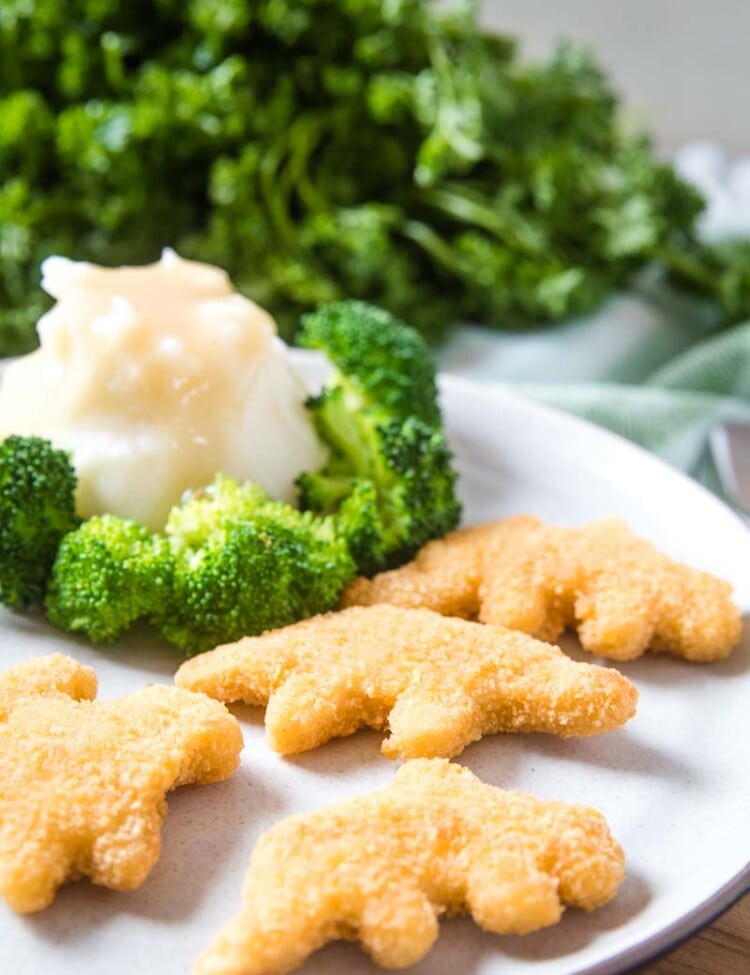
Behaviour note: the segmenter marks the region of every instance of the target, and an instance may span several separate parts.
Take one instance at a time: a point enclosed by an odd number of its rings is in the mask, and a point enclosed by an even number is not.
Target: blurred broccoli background
[[[726,322],[750,315],[750,244],[710,248],[696,241],[695,223],[703,202],[651,149],[647,140],[623,132],[616,97],[590,55],[568,46],[538,65],[520,59],[511,40],[480,29],[474,3],[438,4],[424,0],[68,0],[2,0],[0,27],[0,355],[25,351],[37,343],[33,326],[48,301],[39,290],[39,261],[53,252],[107,264],[146,262],[168,243],[183,254],[223,265],[241,290],[270,308],[290,338],[301,314],[322,303],[352,296],[382,305],[436,341],[455,321],[470,320],[505,329],[537,326],[589,310],[648,262],[657,261],[688,286],[716,299]]]

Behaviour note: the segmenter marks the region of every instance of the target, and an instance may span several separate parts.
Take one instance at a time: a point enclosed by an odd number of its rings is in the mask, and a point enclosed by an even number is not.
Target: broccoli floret
[[[93,517],[63,538],[54,563],[45,605],[49,621],[63,629],[84,632],[93,642],[112,642],[138,619],[151,617],[170,601],[174,561],[169,544],[163,537],[151,535],[148,529],[134,521],[106,514]]]
[[[271,499],[262,488],[218,475],[213,483],[172,510],[163,535],[152,535],[143,525],[111,515],[95,516],[64,537],[57,552],[45,605],[51,622],[67,630],[84,632],[95,642],[111,642],[137,620],[144,619],[153,624],[166,639],[182,650],[197,651],[286,624],[334,608],[345,584],[356,575],[356,567],[345,540],[338,534],[334,522]]]
[[[346,542],[355,560],[359,572],[374,573],[388,562],[388,541],[386,537],[379,504],[378,490],[373,480],[348,478],[349,494],[341,503],[334,518],[338,533]],[[337,488],[341,485],[330,481],[324,476],[311,475],[303,480],[311,495],[318,491],[322,496],[329,492],[332,482]],[[325,510],[323,496],[317,499],[321,506],[321,510]],[[307,503],[314,508],[308,497]]]
[[[191,493],[184,501],[171,509],[165,528],[165,534],[170,538],[173,548],[177,551],[195,550],[215,536],[217,530],[254,517],[264,506],[275,503],[262,487],[252,482],[240,482],[219,473],[209,485]]]
[[[171,512],[165,530],[175,562],[171,602],[154,621],[165,638],[185,651],[198,651],[287,624],[335,608],[344,585],[356,575],[356,567],[345,541],[337,533],[333,522],[271,499],[256,485],[241,485],[221,475],[207,488]]]
[[[434,370],[424,346],[414,331],[385,313],[359,302],[344,302],[324,308],[303,320],[302,344],[323,351],[336,367],[332,382],[307,402],[320,436],[331,452],[321,471],[303,474],[298,480],[301,508],[334,517],[342,538],[346,538],[360,571],[368,575],[408,560],[423,543],[454,528],[460,516],[450,451],[441,429]]]
[[[302,475],[298,481],[302,508],[333,515],[341,535],[348,543],[360,572],[369,575],[407,560],[429,539],[443,535],[457,525],[461,509],[455,493],[456,474],[452,467],[450,451],[443,433],[412,417],[402,423],[397,420],[374,421],[366,412],[355,417],[359,439],[349,438],[344,451],[340,437],[326,436],[325,431],[336,427],[338,416],[341,420],[337,433],[351,424],[353,416],[346,411],[340,391],[332,389],[331,394],[318,399],[315,408],[321,434],[332,447],[334,438],[339,448],[320,472]]]
[[[20,608],[42,600],[50,572],[61,538],[78,524],[75,508],[76,475],[67,454],[52,447],[49,441],[35,437],[10,436],[0,446],[0,601],[13,608]]]
[[[388,413],[391,418],[404,420],[413,416],[432,426],[439,425],[440,421],[435,372],[426,344],[417,331],[392,316],[389,312],[364,302],[351,300],[329,304],[303,318],[299,342],[302,346],[324,352],[337,371],[337,382],[342,388],[347,405],[352,411],[365,407],[377,407]]]

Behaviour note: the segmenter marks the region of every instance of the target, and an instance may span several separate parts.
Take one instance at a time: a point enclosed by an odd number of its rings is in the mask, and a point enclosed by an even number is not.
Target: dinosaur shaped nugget
[[[350,734],[364,726],[391,730],[381,749],[388,758],[447,757],[455,755],[484,734],[502,731],[549,732],[565,737],[596,735],[620,726],[635,713],[637,690],[618,671],[572,661],[557,648],[504,628],[445,617],[431,611],[380,605],[327,614],[210,651],[185,662],[176,674],[177,684],[226,702],[237,701],[267,706],[265,722],[269,745],[283,754],[313,749],[333,737]]]
[[[0,895],[15,912],[35,912],[49,905],[61,883],[86,875],[95,883],[122,891],[140,886],[160,856],[160,830],[167,810],[164,793],[180,784],[209,783],[230,777],[238,763],[243,739],[236,719],[220,704],[201,695],[163,686],[152,686],[116,701],[96,702],[96,678],[94,671],[59,653],[15,666],[0,676]]]
[[[582,645],[593,653],[619,660],[634,659],[647,649],[668,652],[700,663],[725,658],[740,638],[740,611],[731,598],[731,586],[718,578],[672,561],[646,541],[632,535],[620,518],[601,519],[579,528],[550,527],[526,515],[454,532],[423,547],[412,562],[400,568],[352,583],[343,595],[342,606],[371,605],[383,602],[404,606],[425,606],[440,612],[507,626],[545,640],[555,640],[566,627],[575,627]]]
[[[440,914],[468,911],[479,925],[492,933],[526,933],[559,921],[565,904],[592,911],[611,900],[624,877],[624,856],[601,814],[591,809],[483,785],[469,770],[442,760],[412,760],[399,768],[391,785],[372,793],[282,821],[258,840],[244,884],[242,910],[224,927],[194,967],[196,975],[282,975],[301,965],[308,955],[332,939],[358,939],[375,961],[388,969],[416,964],[434,946]]]

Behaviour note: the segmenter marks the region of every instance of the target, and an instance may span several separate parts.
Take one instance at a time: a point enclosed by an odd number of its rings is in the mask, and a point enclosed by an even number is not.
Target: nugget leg
[[[521,856],[501,853],[495,856],[486,857],[472,867],[467,888],[467,902],[471,913],[478,924],[487,930],[500,934],[511,933],[522,934],[556,923],[560,918],[562,911],[555,878],[534,868]]]
[[[32,854],[12,859],[10,850],[0,849],[0,861],[11,864],[0,872],[0,895],[15,912],[28,913],[42,910],[51,903],[58,888],[66,880],[71,869],[71,864],[64,841],[37,834],[28,837],[26,842],[19,842],[17,849]]]
[[[386,757],[404,759],[437,757],[451,757],[460,753],[467,745],[481,737],[481,729],[478,715],[474,703],[468,694],[446,692],[444,688],[438,689],[426,688],[416,683],[400,695],[389,716],[390,737],[383,742],[382,751]]]
[[[611,836],[605,818],[598,813],[585,807],[566,806],[560,802],[558,809],[556,837],[550,845],[543,867],[558,880],[560,897],[563,902],[590,911],[608,902],[624,876],[624,856],[621,848]]]
[[[93,882],[103,884],[115,890],[133,890],[142,884],[159,858],[161,847],[161,829],[166,808],[164,802],[162,815],[155,815],[146,819],[142,814],[129,816],[111,830],[97,837],[92,846],[92,857],[91,878]]]
[[[313,749],[335,737],[351,734],[361,726],[362,698],[344,683],[338,684],[316,680],[312,674],[294,673],[287,678],[282,685],[273,691],[266,710],[265,720],[267,739],[271,748],[282,754],[291,754]]]
[[[480,590],[480,600],[479,619],[482,623],[499,625],[531,635],[538,639],[552,642],[558,638],[565,628],[566,623],[565,616],[550,595],[548,578],[539,574],[532,579],[512,577],[507,568],[494,566],[492,570],[488,569]]]
[[[435,909],[424,893],[416,887],[399,887],[398,901],[394,904],[392,895],[388,894],[369,900],[362,914],[359,933],[363,946],[376,963],[387,969],[403,968],[416,964],[429,952],[438,937],[439,927]]]
[[[634,586],[627,590],[623,588],[621,579],[614,573],[602,573],[596,583],[592,583],[587,591],[579,593],[575,601],[574,615],[578,621],[578,634],[583,647],[593,653],[617,660],[629,660],[640,656],[648,647],[652,639],[654,628],[653,598],[644,586]]]
[[[265,892],[264,898],[246,907],[244,913],[226,923],[210,947],[198,959],[194,968],[194,975],[284,975],[300,966],[308,956],[336,935],[326,927],[325,919],[314,912],[310,913],[308,902],[300,904],[273,890]]]

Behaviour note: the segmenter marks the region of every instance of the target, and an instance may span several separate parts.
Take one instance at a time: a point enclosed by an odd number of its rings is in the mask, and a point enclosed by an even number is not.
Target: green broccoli
[[[45,607],[50,622],[68,631],[83,632],[94,642],[112,642],[138,619],[151,617],[168,602],[171,594],[174,560],[168,543],[164,538],[151,535],[147,528],[134,521],[106,514],[93,517],[63,537],[53,566]]]
[[[151,622],[166,639],[184,651],[198,651],[334,609],[345,585],[359,572],[371,573],[409,558],[424,542],[455,527],[460,513],[449,449],[441,429],[434,368],[423,341],[409,328],[386,313],[357,301],[325,307],[304,321],[304,343],[327,353],[337,371],[334,382],[307,403],[321,436],[331,451],[324,469],[300,477],[301,511],[271,498],[259,485],[238,482],[222,475],[172,510],[162,535],[153,536],[143,526],[108,515],[93,518],[63,538],[54,566],[46,603],[49,620],[67,629],[84,631],[95,641],[112,640],[139,618]]]
[[[180,504],[174,506],[170,511],[165,528],[165,534],[172,540],[171,544],[176,551],[194,550],[201,547],[220,529],[227,528],[239,521],[245,521],[255,516],[263,506],[270,504],[283,504],[272,500],[266,491],[254,482],[240,482],[219,473],[209,485],[193,492]]]
[[[197,651],[295,621],[334,608],[344,586],[357,572],[345,541],[337,534],[333,521],[298,511],[287,504],[272,500],[262,488],[218,475],[212,484],[172,510],[163,534],[153,535],[141,524],[111,515],[94,516],[62,539],[54,565],[45,605],[50,622],[67,630],[84,632],[95,642],[112,642],[139,618],[151,622],[168,641],[183,650]]]
[[[456,477],[447,443],[441,429],[435,374],[427,349],[414,331],[385,312],[357,301],[332,304],[304,318],[300,344],[324,352],[336,368],[332,382],[307,402],[320,436],[330,449],[330,458],[319,472],[302,474],[298,482],[302,508],[335,518],[341,535],[346,539],[360,571],[368,575],[407,560],[423,543],[452,529],[457,524],[461,509],[455,494]]]
[[[48,440],[13,435],[0,444],[0,601],[13,608],[22,608],[43,598],[48,578],[61,538],[78,524],[75,509],[76,476],[67,454],[54,448]]]
[[[351,300],[329,304],[304,317],[299,342],[304,347],[324,352],[337,371],[337,383],[343,391],[347,407],[352,411],[367,407],[376,407],[395,419],[405,420],[414,416],[432,427],[440,424],[435,368],[424,341],[417,331],[395,318],[387,311],[361,301]]]
[[[153,621],[164,637],[183,650],[196,651],[287,624],[335,608],[344,585],[353,578],[357,571],[345,541],[338,536],[331,520],[300,512],[285,503],[271,500],[257,485],[238,483],[219,474],[212,485],[173,510],[164,529],[175,560],[171,599]]]

